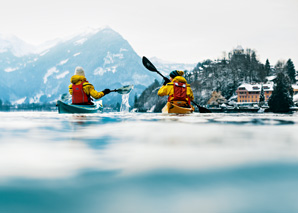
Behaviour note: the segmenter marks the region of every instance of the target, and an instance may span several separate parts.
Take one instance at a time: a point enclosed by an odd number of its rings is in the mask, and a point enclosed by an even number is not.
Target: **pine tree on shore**
[[[293,106],[293,90],[290,81],[289,77],[282,72],[278,72],[276,80],[276,84],[274,85],[274,89],[269,99],[268,104],[270,108],[270,111],[279,113],[289,112],[290,107]]]
[[[260,106],[264,105],[265,101],[265,98],[263,85],[262,85],[259,99],[259,106]]]
[[[296,74],[295,68],[293,63],[291,59],[289,59],[286,64],[285,67],[285,69],[289,77],[292,84],[295,84],[296,82],[295,76]]]
[[[267,58],[265,65],[266,76],[269,76],[271,73],[271,67],[268,59]]]

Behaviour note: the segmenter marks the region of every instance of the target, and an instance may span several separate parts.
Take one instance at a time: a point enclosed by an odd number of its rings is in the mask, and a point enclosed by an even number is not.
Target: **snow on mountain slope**
[[[93,85],[97,91],[101,91],[106,88],[115,89],[125,85],[131,84],[136,85],[130,96],[130,102],[132,102],[135,94],[140,94],[150,84],[156,79],[161,80],[159,76],[154,73],[149,71],[144,67],[140,56],[138,56],[128,42],[118,33],[108,27],[99,30],[92,30],[61,40],[49,48],[37,53],[29,53],[30,47],[26,51],[28,54],[21,56],[21,54],[15,55],[13,48],[1,40],[0,49],[0,71],[2,75],[0,82],[7,92],[0,94],[0,99],[15,102],[25,97],[31,102],[51,102],[60,98],[61,94],[67,93],[71,77],[74,73],[75,67],[80,66],[84,68],[87,80]],[[182,70],[189,69],[192,65],[161,63],[151,59],[159,70],[169,73],[171,70],[178,69]],[[112,93],[103,98],[103,103],[114,103],[121,102],[121,96],[116,93]]]
[[[27,43],[23,41],[15,36],[9,36],[0,34],[0,53],[8,52],[8,51],[12,52],[15,56],[20,57],[31,53],[34,52],[35,48],[34,46]]]
[[[194,62],[194,64],[190,64],[178,63],[166,61],[155,57],[153,57],[149,59],[159,71],[161,71],[164,75],[168,75],[171,71],[175,70],[179,70],[186,71],[184,70],[192,71],[196,65]]]

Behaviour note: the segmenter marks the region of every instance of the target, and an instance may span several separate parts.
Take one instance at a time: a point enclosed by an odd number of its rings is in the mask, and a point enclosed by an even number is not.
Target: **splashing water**
[[[120,109],[120,112],[129,112],[130,105],[129,104],[129,95],[130,93],[126,94],[123,94],[122,97],[122,101]]]

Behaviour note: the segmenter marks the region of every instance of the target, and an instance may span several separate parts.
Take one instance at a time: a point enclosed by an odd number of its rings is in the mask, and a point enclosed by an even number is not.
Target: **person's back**
[[[179,71],[175,70],[170,73],[171,81],[167,80],[165,80],[164,85],[159,89],[158,94],[160,96],[164,96],[168,95],[168,102],[171,102],[176,104],[180,106],[187,107],[191,106],[190,102],[194,99],[192,90],[191,89],[185,78],[181,76],[185,73],[183,71]]]
[[[72,104],[87,105],[91,105],[93,104],[91,96],[95,99],[99,99],[105,95],[110,93],[110,89],[106,89],[100,92],[97,92],[94,88],[94,86],[87,81],[85,75],[85,73],[82,67],[76,67],[75,71],[75,75],[72,76],[70,81],[71,83],[69,86],[69,92],[72,96]]]

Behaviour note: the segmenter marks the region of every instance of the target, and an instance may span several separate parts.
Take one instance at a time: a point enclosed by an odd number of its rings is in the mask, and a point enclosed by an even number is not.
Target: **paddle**
[[[154,72],[158,73],[161,77],[166,78],[166,77],[162,75],[152,63],[144,56],[143,55],[142,61],[144,66],[149,70],[153,72]],[[193,101],[191,101],[192,103],[198,107],[200,113],[211,113],[211,111],[206,108],[200,106],[196,103]]]
[[[127,85],[125,86],[124,86],[118,89],[111,90],[111,92],[116,92],[120,94],[127,94],[132,90],[134,86],[132,85]]]
[[[124,86],[120,88],[112,90],[110,91],[112,92],[116,92],[123,95],[123,94],[127,94],[132,90],[134,86],[132,85],[127,85],[125,86]],[[72,97],[69,93],[65,93],[61,95],[61,101],[64,102],[69,101]]]

